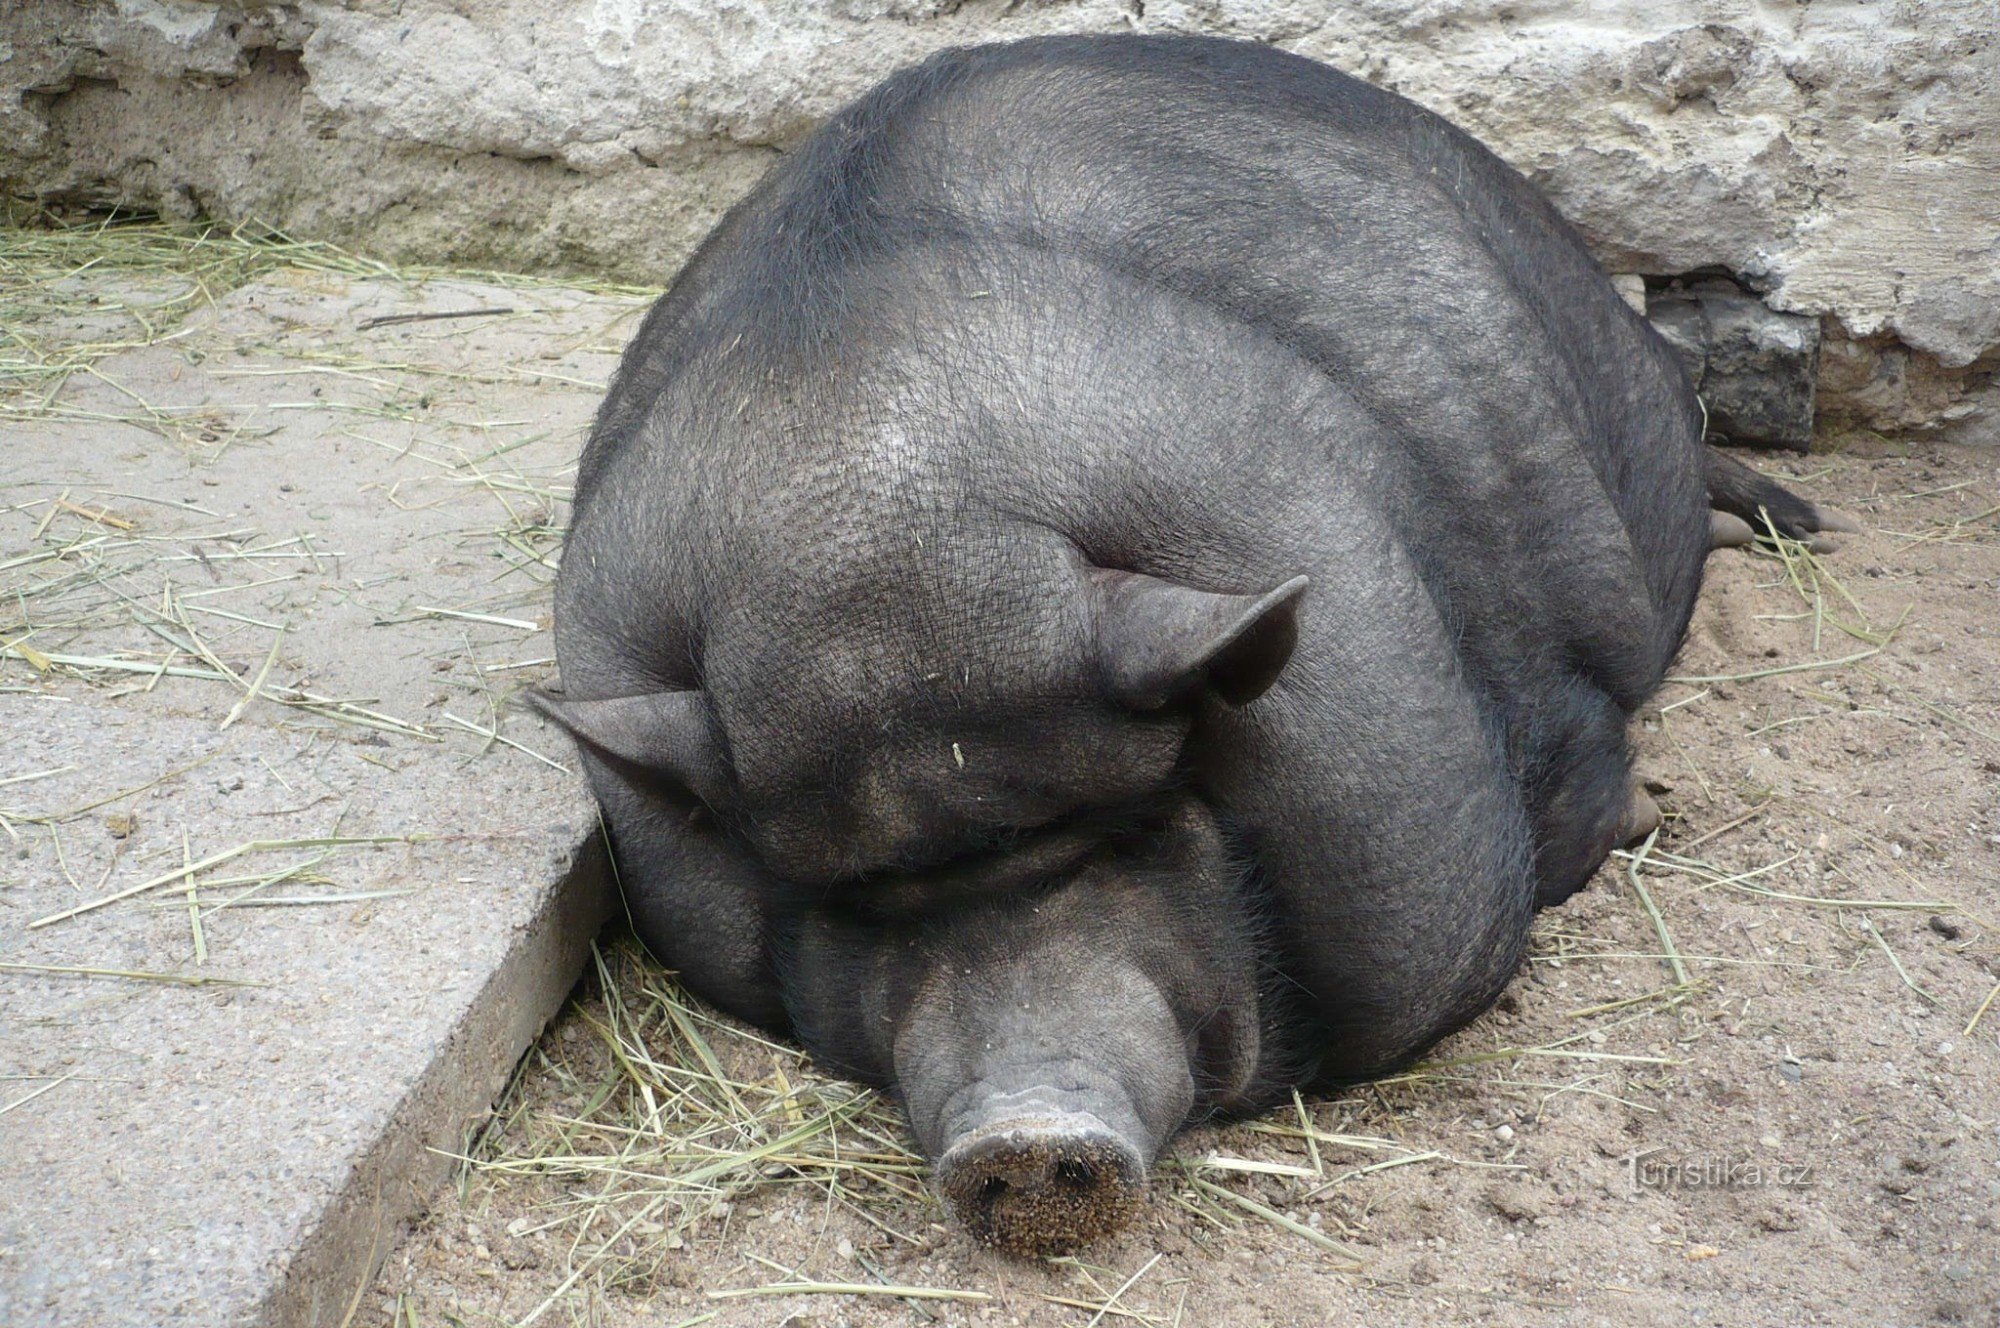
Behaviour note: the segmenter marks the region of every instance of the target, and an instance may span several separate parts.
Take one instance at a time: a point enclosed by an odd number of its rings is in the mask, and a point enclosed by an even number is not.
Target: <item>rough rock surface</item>
[[[1779,313],[1727,281],[1704,280],[1684,289],[1677,284],[1648,298],[1644,312],[1682,359],[1703,402],[1709,431],[1739,443],[1808,450],[1814,437],[1815,393],[1821,342],[1820,321],[1804,315]]]
[[[1958,434],[1995,438],[2000,414],[1955,399],[1989,386],[2000,352],[2000,53],[1989,0],[1883,0],[1877,4],[1765,4],[1753,12],[1711,0],[1630,0],[1587,6],[1551,0],[1367,0],[1335,7],[1295,0],[1083,0],[1030,4],[936,0],[500,0],[472,7],[446,0],[195,4],[190,0],[48,0],[0,13],[0,176],[14,195],[260,221],[398,256],[603,270],[660,279],[770,161],[822,116],[890,70],[948,44],[1064,30],[1215,32],[1281,44],[1406,93],[1462,124],[1540,182],[1616,271],[1666,274],[1721,267],[1747,279],[1777,310],[1835,318],[1861,366],[1833,383],[1850,415],[1892,425],[1958,419]],[[1915,374],[1948,387],[1942,405],[1881,378],[1909,378],[1904,351],[1923,356]]]
[[[326,3],[44,0],[0,13],[0,178],[17,198],[136,206],[266,223],[396,256],[662,277],[762,170],[827,112],[894,68],[945,45],[1060,30],[1210,32],[1274,42],[1401,91],[1464,125],[1537,180],[1583,230],[1612,271],[1668,275],[1719,267],[1739,276],[1778,310],[1829,319],[1829,413],[1876,427],[1949,424],[1954,436],[2000,441],[2000,195],[2000,58],[1991,0],[1732,5],[1713,0],[1629,0],[1584,6],[1569,0],[1362,0],[1333,7],[1299,0],[1077,0],[1073,3],[927,0],[379,0]]]

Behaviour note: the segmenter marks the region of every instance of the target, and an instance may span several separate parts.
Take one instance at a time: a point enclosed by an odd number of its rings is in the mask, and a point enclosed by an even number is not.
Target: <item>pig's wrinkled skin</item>
[[[982,1237],[1019,1252],[1070,1249],[1130,1211],[1151,1158],[1191,1118],[1254,1109],[1290,1085],[1365,1077],[1401,1064],[1487,1007],[1518,968],[1533,909],[1575,891],[1638,822],[1624,728],[1668,668],[1694,604],[1715,506],[1807,536],[1832,518],[1701,445],[1701,411],[1671,352],[1619,298],[1570,230],[1517,174],[1444,121],[1390,94],[1273,49],[1209,39],[1068,37],[949,52],[895,77],[835,117],[722,221],[630,346],[584,456],[557,595],[562,692],[544,705],[579,738],[639,934],[696,992],[745,1020],[795,1032],[827,1066],[897,1092],[954,1210]]]

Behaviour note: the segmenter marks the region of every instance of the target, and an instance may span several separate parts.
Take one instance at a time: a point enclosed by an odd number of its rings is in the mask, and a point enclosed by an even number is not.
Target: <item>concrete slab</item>
[[[234,291],[169,337],[74,373],[47,410],[0,418],[0,1324],[13,1325],[341,1324],[395,1230],[448,1172],[528,1042],[566,993],[611,906],[590,804],[560,739],[509,699],[549,673],[548,586],[581,431],[644,300],[553,288],[367,279],[288,270]],[[382,323],[369,320],[471,311],[477,316]]]

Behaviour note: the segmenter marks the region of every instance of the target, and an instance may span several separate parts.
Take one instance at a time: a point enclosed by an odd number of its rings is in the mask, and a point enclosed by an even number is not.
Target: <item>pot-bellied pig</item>
[[[1678,650],[1711,542],[1711,505],[1800,537],[1833,524],[1806,502],[1702,445],[1702,411],[1671,351],[1622,301],[1571,230],[1520,176],[1463,133],[1406,100],[1275,49],[1203,38],[1065,37],[950,51],[893,77],[833,117],[728,214],[647,318],[625,356],[585,451],[556,595],[561,690],[543,704],[578,739],[640,937],[701,996],[746,1021],[795,1033],[828,1067],[895,1092],[954,1212],[981,1237],[1018,1252],[1069,1249],[1131,1210],[1152,1157],[1190,1119],[1254,1109],[1293,1085],[1354,1079],[1398,1066],[1487,1007],[1517,970],[1534,908],[1562,900],[1657,812],[1635,799],[1625,729]]]

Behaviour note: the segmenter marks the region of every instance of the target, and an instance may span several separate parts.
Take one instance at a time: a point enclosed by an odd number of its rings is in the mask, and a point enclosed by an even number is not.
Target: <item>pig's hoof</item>
[[[1620,833],[1622,843],[1628,846],[1640,842],[1659,828],[1663,820],[1663,814],[1657,802],[1644,788],[1635,784],[1631,791],[1631,796]]]
[[[1711,548],[1734,548],[1746,546],[1754,542],[1755,532],[1749,523],[1730,513],[1711,510]]]
[[[1145,1163],[1135,1149],[1093,1116],[1079,1114],[1010,1120],[954,1142],[937,1165],[937,1176],[950,1209],[978,1240],[1019,1256],[1044,1256],[1068,1253],[1120,1227],[1137,1209],[1144,1193]]]
[[[1816,554],[1824,554],[1836,551],[1840,546],[1838,541],[1829,537],[1833,534],[1864,534],[1864,528],[1858,521],[1844,513],[1828,507],[1815,506],[1811,532],[1803,537],[1808,550]]]

